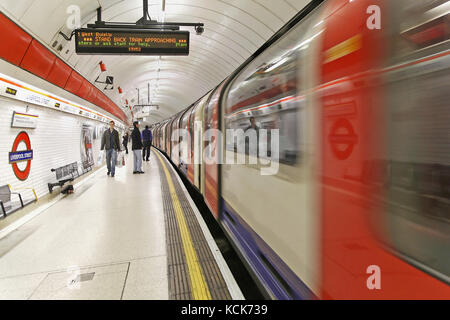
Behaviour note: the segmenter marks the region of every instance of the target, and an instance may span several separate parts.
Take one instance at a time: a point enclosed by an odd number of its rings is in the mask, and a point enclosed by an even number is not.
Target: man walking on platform
[[[106,150],[106,154],[107,168],[108,172],[107,173],[108,177],[111,173],[111,177],[115,177],[115,169],[117,157],[117,152],[120,151],[120,143],[118,131],[114,129],[115,124],[114,120],[109,122],[110,128],[103,133],[101,144],[101,150]]]
[[[149,131],[149,126],[147,125],[142,133],[143,147],[144,145],[143,154],[143,161],[149,161],[151,149],[152,139],[152,133],[150,129]]]
[[[142,150],[143,146],[141,138],[141,134],[139,128],[139,123],[140,122],[136,121],[132,124],[134,125],[134,129],[131,136],[132,142],[132,146],[134,161],[134,169],[133,174],[143,174],[142,167]]]

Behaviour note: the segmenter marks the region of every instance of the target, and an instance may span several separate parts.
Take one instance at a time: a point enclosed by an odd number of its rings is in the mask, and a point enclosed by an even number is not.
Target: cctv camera
[[[200,26],[196,26],[195,29],[195,30],[197,34],[197,35],[201,35],[204,31],[204,27]]]

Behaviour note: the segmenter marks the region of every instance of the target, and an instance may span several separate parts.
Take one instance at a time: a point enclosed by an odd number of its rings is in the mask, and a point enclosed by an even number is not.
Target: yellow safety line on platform
[[[181,236],[190,278],[192,294],[194,300],[211,300],[211,295],[198,260],[198,259],[187,224],[186,220],[171,177],[169,172],[163,160],[159,154],[155,152],[164,170],[168,184],[175,213]]]

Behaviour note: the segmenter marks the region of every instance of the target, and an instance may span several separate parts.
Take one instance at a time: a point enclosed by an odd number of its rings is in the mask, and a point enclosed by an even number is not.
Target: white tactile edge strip
[[[193,201],[182,181],[178,174],[170,163],[169,164],[170,169],[174,172],[181,187],[190,205],[193,210],[212,253],[216,261],[233,300],[245,300],[245,299],[238,285],[227,264],[220,251],[207,226],[197,207]],[[153,149],[155,152],[159,152],[163,158],[165,158],[159,150]]]
[[[49,202],[37,208],[24,216],[13,223],[0,230],[0,239],[5,237],[12,232],[16,230],[36,217],[52,206],[65,197],[66,196],[61,193]],[[103,172],[103,169],[107,166],[103,166],[94,173],[73,185],[75,190],[82,186],[83,184],[97,176],[99,173]]]

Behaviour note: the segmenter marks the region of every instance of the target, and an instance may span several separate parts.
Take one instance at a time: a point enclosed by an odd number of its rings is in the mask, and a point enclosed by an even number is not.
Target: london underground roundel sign
[[[340,160],[344,160],[348,159],[353,152],[355,146],[358,142],[358,138],[352,125],[348,119],[342,118],[335,122],[331,129],[331,132],[329,136],[329,140],[333,154]]]
[[[12,166],[13,170],[15,174],[18,179],[23,181],[27,179],[29,175],[31,168],[31,161],[33,158],[33,151],[31,148],[31,144],[30,139],[28,135],[24,130],[18,134],[13,144],[12,150],[9,154],[9,162]],[[21,142],[24,142],[26,146],[26,150],[17,150]],[[26,166],[25,169],[21,170],[18,165],[19,162],[26,162]]]

